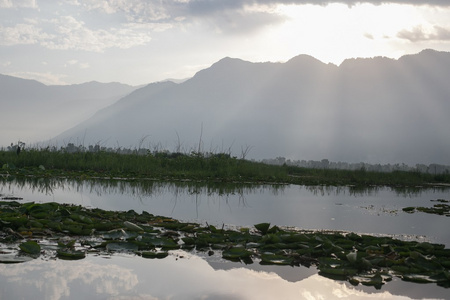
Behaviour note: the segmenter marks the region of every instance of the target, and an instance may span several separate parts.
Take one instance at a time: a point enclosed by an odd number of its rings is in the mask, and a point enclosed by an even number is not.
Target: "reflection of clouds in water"
[[[114,264],[101,265],[96,262],[87,259],[82,261],[64,261],[60,260],[52,261],[44,261],[36,260],[26,263],[11,265],[0,265],[0,277],[6,278],[2,282],[8,282],[8,285],[14,283],[18,284],[16,292],[20,293],[21,287],[26,286],[28,290],[36,287],[36,292],[30,292],[38,298],[40,293],[46,299],[59,299],[66,297],[76,299],[80,297],[75,294],[79,291],[73,288],[79,286],[83,289],[89,287],[98,294],[109,295],[117,295],[125,291],[132,290],[138,283],[138,278],[131,270]]]
[[[111,259],[89,256],[81,261],[47,261],[37,260],[27,263],[12,265],[0,265],[0,299],[18,298],[73,299],[99,298],[108,299],[145,299],[149,300],[178,299],[223,299],[244,300],[257,299],[261,300],[272,299],[410,299],[403,296],[395,296],[386,291],[373,291],[367,293],[341,282],[331,280],[316,274],[298,282],[291,282],[283,279],[277,273],[252,270],[236,264],[236,268],[227,270],[215,269],[203,259],[193,254],[175,250],[169,257],[159,260],[144,259],[139,257],[115,255]]]
[[[268,299],[375,299],[409,299],[404,297],[397,297],[386,291],[382,292],[378,291],[371,294],[353,288],[341,282],[334,281],[323,277],[316,274],[298,282],[292,282],[282,279],[277,273],[251,270],[246,268],[239,268],[239,264],[236,264],[237,268],[226,270],[217,270],[213,268],[204,260],[194,255],[183,253],[186,257],[175,261],[173,256],[165,259],[152,262],[151,267],[154,271],[145,273],[146,286],[147,290],[142,294],[151,294],[162,299],[235,299],[244,300],[257,299],[261,300]]]

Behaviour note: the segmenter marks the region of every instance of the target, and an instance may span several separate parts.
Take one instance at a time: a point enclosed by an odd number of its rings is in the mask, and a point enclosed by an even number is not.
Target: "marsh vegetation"
[[[95,177],[134,179],[151,178],[161,180],[193,180],[235,182],[259,182],[306,185],[344,185],[367,186],[375,185],[390,186],[404,186],[408,187],[450,184],[450,174],[433,174],[414,171],[406,171],[382,172],[368,171],[363,168],[358,170],[346,170],[307,168],[284,165],[269,165],[264,163],[246,160],[226,153],[212,153],[192,152],[188,154],[184,153],[172,153],[165,151],[138,150],[127,154],[102,150],[97,151],[90,151],[70,152],[62,150],[57,151],[48,149],[27,149],[18,155],[12,151],[0,151],[1,174],[7,174],[21,176],[59,176],[84,178]]]
[[[1,263],[20,263],[39,257],[77,260],[92,254],[113,254],[119,252],[131,253],[144,258],[159,259],[166,257],[173,249],[193,250],[223,259],[248,264],[300,266],[316,267],[320,275],[333,279],[344,280],[354,285],[361,284],[378,288],[395,278],[420,283],[434,283],[445,288],[450,287],[450,251],[444,244],[414,240],[398,239],[391,236],[379,236],[335,230],[319,230],[292,228],[274,225],[268,222],[256,223],[251,227],[245,226],[230,227],[181,221],[171,217],[154,215],[148,211],[137,212],[133,210],[116,211],[52,202],[40,203],[30,202],[22,203],[20,198],[7,198],[0,203],[0,242],[4,245],[0,259]],[[117,186],[124,182],[134,187],[135,182],[145,193],[151,194],[158,188],[155,184],[141,185],[142,182],[174,181],[184,183],[189,192],[197,194],[202,187],[197,183],[208,183],[207,193],[234,193],[233,188],[227,185],[239,183],[244,187],[270,185],[281,189],[285,186],[297,185],[322,188],[347,186],[352,196],[357,196],[358,190],[389,186],[398,191],[404,190],[415,191],[425,187],[436,186],[443,188],[450,183],[449,174],[429,174],[399,171],[386,173],[358,170],[311,169],[284,165],[270,165],[238,158],[225,153],[216,154],[193,152],[189,154],[178,153],[139,151],[127,154],[104,151],[75,152],[26,149],[19,153],[0,150],[1,180],[7,182],[22,178],[23,185],[31,184],[35,188],[50,192],[67,179],[79,183],[89,182]],[[448,200],[437,199],[432,208],[417,206],[382,210],[395,214],[402,212],[406,215],[423,212],[448,216]],[[339,207],[343,203],[333,203],[334,207]]]

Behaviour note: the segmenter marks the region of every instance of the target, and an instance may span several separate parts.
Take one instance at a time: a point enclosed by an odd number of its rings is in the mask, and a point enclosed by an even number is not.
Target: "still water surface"
[[[449,190],[439,188],[407,190],[397,190],[385,187],[357,190],[349,187],[242,185],[224,185],[187,182],[165,183],[152,181],[136,182],[112,181],[72,181],[61,179],[30,179],[26,181],[0,181],[0,192],[2,196],[22,197],[22,201],[71,203],[88,207],[126,211],[132,209],[138,212],[147,211],[153,214],[167,216],[181,220],[212,224],[218,226],[250,226],[262,222],[304,229],[320,229],[340,230],[376,234],[388,234],[404,239],[416,239],[445,244],[450,248],[449,217],[420,213],[409,214],[402,211],[405,206],[434,206],[436,199],[450,199]],[[169,257],[161,260],[151,260],[129,255],[115,255],[111,257],[89,256],[81,261],[72,262],[57,260],[39,259],[16,265],[0,265],[0,299],[34,298],[39,299],[273,299],[373,299],[448,298],[448,290],[431,284],[423,285],[408,283],[396,279],[377,290],[372,287],[352,286],[345,282],[335,281],[317,275],[314,268],[277,266],[245,265],[223,261],[218,254],[206,258],[204,253],[173,251]]]

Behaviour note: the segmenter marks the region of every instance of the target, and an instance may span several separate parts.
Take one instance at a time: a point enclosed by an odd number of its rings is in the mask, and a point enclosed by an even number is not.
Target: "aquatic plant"
[[[19,263],[25,261],[24,257],[53,256],[62,259],[82,259],[89,253],[104,253],[131,252],[146,258],[165,258],[170,250],[177,249],[204,251],[212,256],[218,250],[224,260],[241,261],[247,264],[253,263],[298,266],[317,267],[319,274],[333,279],[346,280],[353,284],[363,284],[379,288],[395,276],[404,280],[423,283],[433,283],[447,288],[450,287],[450,251],[444,245],[413,241],[403,241],[389,237],[377,237],[352,233],[290,230],[272,226],[268,223],[255,224],[253,228],[243,228],[235,230],[193,223],[181,222],[171,218],[153,215],[145,211],[139,214],[132,210],[126,211],[107,211],[95,208],[89,209],[81,206],[52,203],[21,203],[14,201],[0,201],[0,242],[12,250],[0,252],[0,263]]]

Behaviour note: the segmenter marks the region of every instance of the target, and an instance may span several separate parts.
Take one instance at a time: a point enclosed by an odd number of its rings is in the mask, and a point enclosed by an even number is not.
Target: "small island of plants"
[[[348,185],[365,187],[377,185],[381,186],[408,187],[443,185],[450,185],[450,174],[433,174],[414,171],[374,172],[363,169],[357,170],[346,170],[305,168],[285,165],[272,165],[235,157],[227,153],[209,153],[197,152],[185,153],[162,151],[138,150],[125,154],[118,151],[85,151],[69,152],[65,150],[37,149],[31,149],[21,150],[19,155],[12,151],[0,151],[0,175],[55,177],[89,178],[94,177],[127,179],[186,180],[218,181],[222,182],[295,184],[302,185]]]
[[[346,280],[355,285],[362,284],[379,288],[395,276],[404,280],[422,283],[435,283],[446,288],[450,287],[450,250],[439,244],[432,244],[427,242],[403,241],[389,237],[378,237],[339,232],[317,232],[284,229],[265,223],[255,224],[253,228],[227,229],[213,226],[182,222],[162,216],[155,216],[145,211],[140,214],[133,211],[108,211],[54,203],[19,203],[15,201],[1,201],[0,208],[1,243],[9,246],[1,248],[0,263],[18,263],[43,255],[65,259],[83,259],[87,254],[112,253],[120,251],[131,252],[146,258],[165,258],[170,250],[179,249],[202,251],[212,255],[219,251],[222,258],[233,261],[239,261],[249,264],[253,263],[298,266],[317,267],[321,275],[335,279]]]

